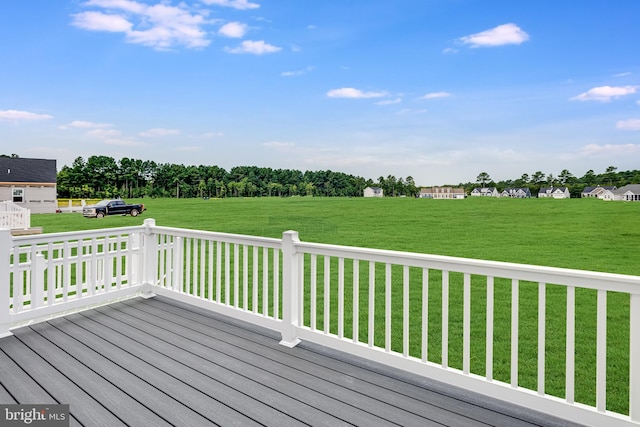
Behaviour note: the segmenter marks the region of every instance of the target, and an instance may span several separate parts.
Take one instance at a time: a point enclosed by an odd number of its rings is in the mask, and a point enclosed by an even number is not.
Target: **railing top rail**
[[[11,201],[0,201],[0,206],[4,209],[0,212],[21,212],[28,211],[28,209],[21,206],[17,205]]]
[[[184,237],[201,238],[208,238],[212,240],[249,245],[263,246],[278,249],[283,245],[281,239],[246,235],[216,232],[159,226],[155,226],[151,229],[157,232],[169,234],[176,234]]]
[[[145,232],[145,226],[133,226],[129,227],[107,228],[92,230],[43,234],[22,236],[17,236],[12,239],[17,245],[25,244],[59,242],[65,240],[78,240],[87,239],[95,237],[101,237],[133,233]]]
[[[307,252],[313,254],[348,258],[366,261],[404,265],[496,277],[520,280],[607,290],[635,294],[640,294],[640,276],[552,267],[455,257],[357,247],[342,246],[318,243],[300,242],[294,244],[298,252]]]

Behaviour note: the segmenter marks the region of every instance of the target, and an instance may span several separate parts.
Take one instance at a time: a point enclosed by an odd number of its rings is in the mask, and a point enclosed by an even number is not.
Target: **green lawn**
[[[147,218],[154,218],[158,225],[273,237],[280,237],[283,231],[291,229],[299,231],[301,240],[308,241],[484,259],[628,274],[640,275],[640,264],[637,260],[640,237],[640,203],[569,199],[565,200],[532,199],[526,200],[471,198],[464,200],[431,200],[407,198],[274,198],[186,199],[141,199],[129,201],[145,203],[148,209],[141,217],[109,217],[102,219],[87,219],[78,214],[48,214],[32,215],[32,226],[43,226],[44,233],[137,225]]]
[[[540,265],[639,275],[640,203],[606,202],[599,200],[514,200],[506,199],[426,200],[403,198],[368,199],[360,198],[235,198],[218,200],[139,199],[149,208],[141,217],[109,217],[102,219],[86,219],[78,214],[32,215],[32,226],[43,226],[45,233],[142,224],[143,218],[155,218],[158,225],[273,237],[280,237],[285,230],[298,230],[301,240]],[[608,297],[608,377],[607,409],[621,413],[628,413],[629,326],[629,296],[609,292]],[[596,292],[579,289],[576,293],[576,401],[595,404],[595,319]],[[566,291],[564,287],[548,285],[547,292],[546,392],[564,397]],[[519,385],[535,389],[537,364],[537,284],[520,283],[520,350]],[[495,295],[494,378],[509,382],[510,373],[510,335],[511,281],[496,278]],[[472,372],[484,375],[486,284],[484,278],[472,277]],[[450,278],[449,365],[456,367],[462,366],[462,275],[452,273]],[[429,289],[429,360],[438,364],[441,356],[441,272],[430,272]],[[360,265],[360,340],[366,342],[367,336],[368,266]],[[384,293],[384,265],[376,273],[376,345],[384,339],[383,299]],[[411,288],[411,315],[421,319],[421,290]],[[393,310],[392,330],[401,330],[401,310]],[[322,328],[323,293],[320,286],[317,327]],[[420,339],[412,339],[411,354],[420,357]],[[331,308],[337,307],[337,286],[332,279]],[[345,283],[347,312],[352,299],[350,285]],[[393,284],[401,282],[401,270],[393,268]],[[420,271],[411,270],[412,283],[420,283]],[[401,299],[394,289],[393,308],[401,307]],[[403,351],[400,337],[392,342],[393,350]],[[318,258],[318,284],[322,283],[322,260]],[[345,336],[351,337],[351,320],[346,318]],[[345,278],[351,278],[351,263],[345,263]],[[335,258],[330,269],[333,276],[337,270]],[[331,331],[336,332],[336,322],[332,318]],[[306,324],[311,324],[307,311]]]

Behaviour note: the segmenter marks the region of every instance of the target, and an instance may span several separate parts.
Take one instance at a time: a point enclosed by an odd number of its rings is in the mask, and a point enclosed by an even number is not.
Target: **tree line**
[[[487,172],[481,172],[478,176],[475,183],[469,182],[459,184],[468,192],[478,187],[496,187],[500,192],[506,188],[529,188],[532,194],[536,195],[541,188],[548,187],[567,187],[572,197],[581,197],[581,193],[585,188],[598,185],[603,186],[611,186],[620,187],[630,184],[636,184],[640,183],[640,170],[620,171],[614,166],[609,166],[604,173],[597,174],[592,170],[587,171],[582,177],[576,177],[566,169],[562,170],[556,177],[551,173],[545,174],[541,171],[537,171],[530,175],[526,173],[519,178],[506,180],[495,182]]]
[[[76,198],[102,198],[121,197],[125,198],[158,197],[198,198],[213,197],[219,198],[230,197],[255,197],[328,196],[351,197],[362,196],[365,187],[376,185],[372,180],[344,173],[329,170],[321,171],[302,171],[291,169],[274,169],[265,167],[247,166],[234,167],[228,171],[217,166],[189,166],[135,159],[123,158],[117,161],[109,156],[92,156],[85,160],[81,157],[76,158],[71,166],[63,166],[57,176],[58,196]]]
[[[376,181],[353,175],[329,170],[304,172],[293,169],[274,169],[266,167],[246,166],[233,167],[228,171],[217,166],[189,166],[129,158],[125,157],[116,161],[113,157],[98,155],[84,159],[78,156],[70,166],[64,165],[57,175],[58,198],[103,198],[120,197],[127,198],[158,197],[199,198],[210,197],[282,197],[301,196],[360,197],[367,186],[382,188],[386,197],[416,197],[420,189],[412,177],[380,176]],[[579,197],[585,187],[599,185],[620,187],[627,184],[640,183],[640,170],[620,171],[614,166],[609,166],[604,173],[597,174],[591,169],[579,178],[564,168],[557,176],[537,171],[531,174],[525,173],[516,179],[494,181],[487,172],[481,172],[475,182],[459,183],[456,187],[463,187],[468,194],[477,186],[496,187],[500,192],[506,188],[529,188],[533,196],[543,187],[568,186],[572,197]],[[15,154],[7,155],[0,153],[0,157],[20,157]]]

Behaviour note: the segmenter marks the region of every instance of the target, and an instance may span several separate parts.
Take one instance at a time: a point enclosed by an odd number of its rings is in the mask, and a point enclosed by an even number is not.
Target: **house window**
[[[24,189],[22,188],[14,188],[12,193],[13,195],[13,202],[16,203],[20,203],[24,202]]]

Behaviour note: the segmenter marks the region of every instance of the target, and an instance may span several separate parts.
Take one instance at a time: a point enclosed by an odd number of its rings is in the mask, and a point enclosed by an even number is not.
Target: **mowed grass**
[[[218,200],[184,199],[140,199],[149,209],[137,218],[117,216],[100,219],[86,219],[78,214],[32,215],[32,226],[43,226],[45,233],[138,225],[146,218],[155,218],[157,225],[281,238],[284,230],[296,230],[305,241],[406,251],[635,275],[640,275],[638,256],[640,237],[640,203],[606,202],[599,200],[521,200],[477,198],[462,200],[426,200],[407,198],[366,199],[362,198],[236,198]],[[607,409],[628,414],[629,332],[629,296],[610,292],[607,296],[608,313],[607,326]],[[578,290],[576,294],[576,401],[595,405],[596,291]],[[566,288],[548,284],[546,306],[546,393],[564,397]],[[521,283],[519,293],[519,385],[534,389],[537,385],[537,283]],[[511,302],[511,282],[496,277],[494,320],[494,378],[510,382]],[[472,281],[472,372],[484,376],[486,320],[486,279],[473,276]],[[449,293],[449,365],[462,368],[462,275],[451,273]],[[429,279],[429,337],[428,360],[439,364],[442,355],[441,272],[431,271]],[[384,266],[377,266],[375,288],[376,322],[375,343],[384,344]],[[367,342],[368,265],[360,265],[361,285],[358,298],[360,309],[359,340]],[[393,331],[402,330],[401,290],[393,290]],[[410,309],[412,318],[421,319],[421,290],[417,287],[411,289]],[[421,356],[420,330],[411,326],[411,355]],[[319,286],[316,328],[323,329],[324,289]],[[337,307],[336,259],[332,262],[331,307]],[[391,347],[402,352],[402,340],[393,333]],[[353,297],[350,286],[345,285],[348,314]],[[352,321],[345,319],[345,336],[352,337]],[[411,283],[420,283],[421,272],[411,270]],[[323,282],[322,260],[318,257],[318,284]],[[403,273],[393,268],[394,289]],[[345,278],[351,277],[351,266],[345,264]],[[330,331],[337,332],[333,310]],[[307,309],[304,324],[311,325]]]
[[[283,230],[297,230],[302,241],[307,241],[483,259],[636,275],[640,275],[638,252],[640,245],[640,203],[614,202],[581,199],[557,200],[534,199],[524,200],[473,198],[462,200],[433,200],[406,198],[272,198],[187,199],[141,199],[128,201],[144,203],[147,209],[141,217],[117,216],[89,220],[78,214],[46,214],[32,215],[32,226],[42,226],[45,233],[138,225],[146,218],[155,218],[157,225],[281,238]]]

